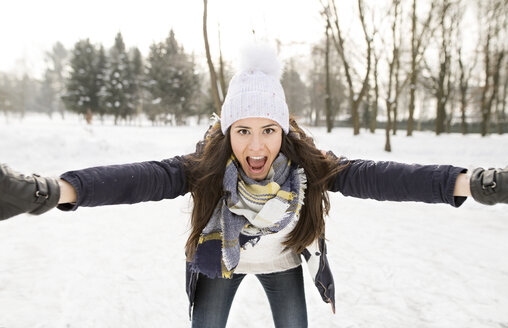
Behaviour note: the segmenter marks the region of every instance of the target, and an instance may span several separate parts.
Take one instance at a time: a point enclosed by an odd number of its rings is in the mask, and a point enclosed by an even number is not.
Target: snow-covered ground
[[[327,222],[327,236],[329,240],[329,256],[336,283],[337,313],[333,315],[328,304],[323,303],[309,276],[305,274],[306,292],[310,327],[458,327],[508,327],[508,205],[486,207],[469,200],[458,210],[447,205],[385,202],[355,199],[331,193],[332,210]],[[72,214],[54,210],[40,216],[22,215],[0,223],[0,328],[46,327],[189,327],[185,289],[185,262],[183,249],[189,227],[190,202],[188,196],[173,200],[97,208],[82,208]],[[0,160],[23,172],[57,176],[64,171],[92,166],[161,159],[192,151],[195,143],[202,136],[205,127],[114,126],[110,123],[86,126],[83,121],[69,115],[65,121],[32,115],[22,120],[0,117]],[[448,135],[437,137],[431,133],[417,133],[411,138],[404,137],[404,130],[392,139],[393,153],[383,153],[384,131],[353,137],[351,129],[335,129],[331,135],[319,128],[312,131],[319,147],[348,157],[430,164],[451,164],[472,168],[476,166],[503,167],[508,163],[508,136]],[[268,302],[256,278],[248,276],[240,287],[232,307],[228,327],[273,327]]]

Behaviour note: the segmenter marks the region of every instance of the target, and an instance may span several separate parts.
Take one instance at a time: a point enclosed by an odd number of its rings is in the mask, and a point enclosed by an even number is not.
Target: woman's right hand
[[[41,214],[53,208],[58,204],[60,197],[60,187],[57,178],[42,177],[36,174],[30,175],[24,175],[13,170],[4,164],[0,164],[0,220],[4,220],[22,213]]]

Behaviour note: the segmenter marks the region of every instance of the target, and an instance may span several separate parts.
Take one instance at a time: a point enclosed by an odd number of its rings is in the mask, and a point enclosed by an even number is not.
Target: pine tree
[[[105,62],[105,57],[104,50],[102,46],[97,50],[95,46],[90,43],[89,39],[78,41],[75,45],[70,62],[70,75],[66,85],[66,92],[62,98],[67,108],[78,113],[89,117],[92,113],[96,113],[102,116],[104,112],[100,105],[101,90],[103,87],[103,82]]]
[[[130,64],[121,33],[118,33],[115,39],[115,43],[109,52],[104,86],[104,93],[103,102],[107,113],[114,115],[115,121],[117,125],[119,118],[126,119],[131,117],[135,112],[135,105],[132,101],[134,97],[133,92],[133,84]]]
[[[107,76],[107,57],[103,46],[101,44],[97,53],[97,58],[94,67],[93,75],[95,79],[95,89],[97,93],[97,107],[95,113],[99,114],[102,120],[104,115],[106,114],[106,109],[103,105],[102,99],[105,94],[105,80]]]
[[[150,47],[150,51],[147,59],[146,78],[145,87],[148,93],[147,96],[147,101],[144,105],[144,110],[149,120],[151,120],[153,124],[157,123],[162,115],[163,109],[162,97],[164,97],[165,89],[165,85],[164,81],[167,74],[161,70],[165,67],[164,62],[164,56],[165,54],[160,44],[153,43]]]
[[[142,94],[143,90],[142,88],[143,84],[144,72],[143,61],[141,53],[137,47],[131,49],[129,54],[129,58],[131,77],[132,102],[135,107],[135,113],[140,114],[143,110],[143,101],[142,103],[143,96]]]
[[[151,45],[149,55],[147,61],[147,79],[146,88],[151,96],[151,102],[145,106],[148,117],[153,121],[162,120],[165,122],[173,122],[177,124],[183,124],[185,116],[191,114],[194,107],[193,102],[193,97],[199,89],[199,80],[194,68],[195,66],[193,62],[178,43],[175,36],[172,29],[166,41]]]

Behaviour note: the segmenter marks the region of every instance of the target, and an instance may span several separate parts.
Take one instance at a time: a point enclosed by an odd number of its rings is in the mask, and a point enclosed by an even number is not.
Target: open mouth
[[[249,168],[250,171],[254,173],[258,173],[262,172],[267,161],[267,157],[265,156],[249,156],[248,158],[247,156],[247,161]]]

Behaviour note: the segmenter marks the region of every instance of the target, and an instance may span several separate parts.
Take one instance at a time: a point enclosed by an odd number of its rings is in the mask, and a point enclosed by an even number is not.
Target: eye
[[[265,134],[271,134],[275,132],[275,129],[271,128],[267,128],[262,132]]]
[[[249,130],[245,129],[239,129],[238,128],[237,133],[241,135],[245,135],[249,134]]]

